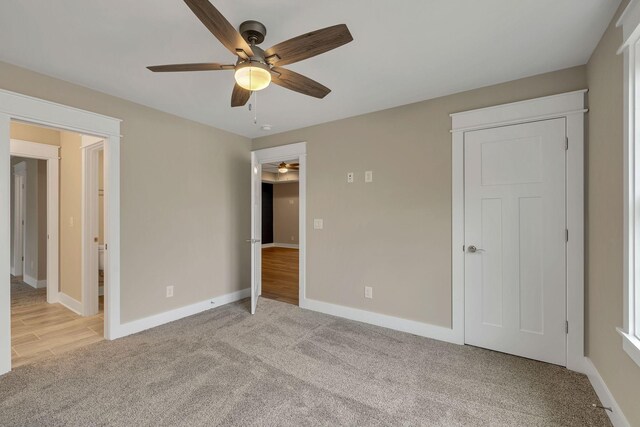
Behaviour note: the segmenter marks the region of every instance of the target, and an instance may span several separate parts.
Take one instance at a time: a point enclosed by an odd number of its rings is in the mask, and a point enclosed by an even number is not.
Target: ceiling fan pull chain
[[[254,111],[254,125],[257,125],[257,91],[255,91],[253,92],[254,96],[254,102],[255,106]]]

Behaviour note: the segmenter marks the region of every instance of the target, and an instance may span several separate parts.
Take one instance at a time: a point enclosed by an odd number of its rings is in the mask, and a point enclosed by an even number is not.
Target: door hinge
[[[463,245],[462,250],[464,253],[466,249],[465,246],[465,245]]]
[[[565,150],[568,150],[569,146],[569,139],[567,136],[565,139]]]
[[[108,248],[108,244],[105,243],[104,248],[106,251]]]
[[[569,330],[569,324],[568,319],[565,323],[565,333],[568,334]]]
[[[569,240],[569,233],[568,229],[564,230],[566,231],[566,237],[565,235],[566,239],[566,242],[570,241]]]
[[[24,261],[24,255],[22,258],[22,261]]]

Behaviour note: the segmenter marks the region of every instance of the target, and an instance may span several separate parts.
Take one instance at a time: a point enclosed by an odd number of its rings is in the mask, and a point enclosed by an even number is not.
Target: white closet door
[[[469,132],[465,135],[465,343],[560,365],[566,365],[566,248],[565,119],[550,120]]]

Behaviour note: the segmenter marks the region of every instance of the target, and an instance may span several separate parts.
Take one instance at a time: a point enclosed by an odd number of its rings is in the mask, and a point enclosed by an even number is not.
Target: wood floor
[[[11,322],[12,366],[16,367],[41,360],[101,341],[104,335],[103,297],[100,297],[100,310],[97,315],[89,317],[81,317],[60,304],[47,304],[46,299],[46,289],[36,289],[11,276]]]
[[[299,253],[298,249],[272,247],[262,249],[262,295],[263,297],[296,305],[299,303],[299,284],[298,280],[299,260]]]

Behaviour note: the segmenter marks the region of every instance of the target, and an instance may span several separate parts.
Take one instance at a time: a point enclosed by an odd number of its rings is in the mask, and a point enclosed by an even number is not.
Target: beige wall
[[[623,143],[623,57],[615,53],[622,43],[621,30],[614,27],[617,17],[627,1],[625,1],[592,56],[587,66],[589,92],[588,139],[586,167],[587,208],[586,227],[587,331],[587,353],[606,383],[631,425],[640,425],[640,369],[622,349],[622,340],[614,328],[622,326],[623,316]]]
[[[307,294],[309,298],[447,327],[451,325],[451,157],[450,113],[587,88],[585,66],[569,69],[405,106],[253,140],[253,148],[257,149],[303,141],[308,142],[307,225]],[[364,173],[367,169],[374,171],[374,183],[364,184]],[[313,218],[324,218],[324,230],[313,230]],[[364,285],[374,287],[374,299],[364,299]],[[356,172],[354,184],[346,184],[347,172]]]
[[[70,132],[62,131],[60,139],[60,215],[59,221],[60,225],[59,231],[60,259],[59,271],[60,279],[60,291],[80,302],[82,301],[82,267],[81,260],[82,238],[82,225],[81,221],[82,205],[82,158],[81,153],[82,135]]]
[[[60,131],[43,127],[35,126],[23,123],[12,121],[10,127],[10,132],[11,138],[21,140],[59,146],[60,142]]]
[[[250,140],[245,138],[66,82],[39,74],[5,63],[0,63],[0,87],[9,90],[122,119],[121,180],[121,320],[125,322],[163,312],[249,287],[249,246],[243,241],[250,229],[250,176],[246,173],[250,164]],[[166,285],[175,285],[174,298],[165,298]]]
[[[273,185],[273,215],[274,243],[289,244],[299,244],[299,185],[296,181],[295,183],[282,183]]]

